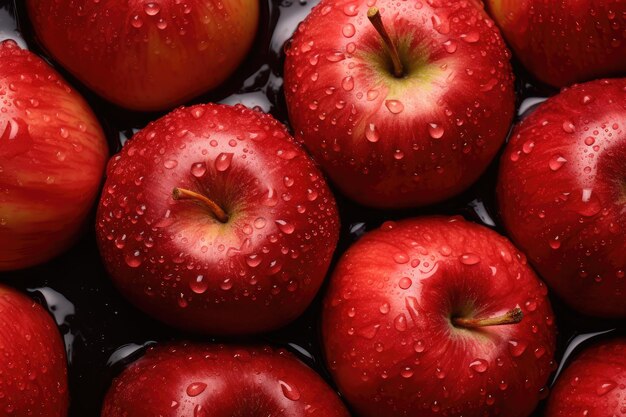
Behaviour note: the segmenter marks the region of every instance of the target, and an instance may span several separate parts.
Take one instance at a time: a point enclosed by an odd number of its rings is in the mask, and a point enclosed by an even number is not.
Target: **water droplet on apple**
[[[518,357],[522,355],[525,351],[527,347],[527,343],[523,341],[512,340],[508,341],[509,351],[513,357]]]
[[[374,338],[376,335],[380,327],[380,324],[373,324],[375,325],[370,325],[365,327],[361,329],[358,333],[360,336],[370,340]]]
[[[349,23],[348,23],[344,25],[342,29],[342,33],[344,37],[349,38],[353,37],[356,32],[356,30],[353,24]]]
[[[399,253],[395,253],[393,256],[394,261],[399,264],[404,264],[408,262],[409,260],[409,256],[405,253],[397,252]]]
[[[557,154],[552,157],[549,162],[549,168],[553,171],[558,171],[567,161],[565,158],[560,155]]]
[[[459,257],[459,259],[462,264],[472,266],[470,265],[475,265],[481,262],[481,259],[479,255],[472,253],[465,253]]]
[[[487,371],[489,365],[487,361],[483,359],[476,359],[470,363],[469,366],[472,370],[478,373],[483,373]]]
[[[398,285],[401,289],[405,290],[411,287],[412,283],[412,280],[408,277],[402,277],[399,281]]]
[[[175,168],[178,164],[179,163],[175,160],[165,160],[163,164],[165,168],[170,169],[171,169]]]
[[[208,281],[206,280],[205,279],[203,275],[197,275],[196,278],[191,280],[189,284],[190,289],[195,293],[198,294],[203,294],[208,288]]]
[[[440,125],[436,123],[429,123],[428,126],[428,131],[430,136],[434,139],[440,139],[444,134],[444,128]]]
[[[373,123],[369,123],[366,128],[365,131],[365,136],[368,141],[374,143],[378,142],[380,138],[375,126]]]
[[[479,41],[480,39],[480,33],[476,31],[472,31],[465,34],[460,34],[461,39],[468,43],[475,43]]]
[[[296,228],[291,224],[284,220],[280,220],[280,219],[275,221],[276,224],[281,231],[286,234],[292,234]]]
[[[215,167],[217,171],[223,172],[229,169],[231,165],[233,157],[233,153],[220,153],[216,159],[215,162]]]
[[[354,86],[354,80],[352,76],[346,76],[342,81],[342,87],[345,91],[349,91],[353,90]]]
[[[203,162],[199,162],[193,164],[190,171],[193,176],[199,178],[205,175],[206,171],[207,171],[206,164]]]
[[[128,252],[125,256],[125,261],[128,266],[132,268],[136,268],[140,266],[142,262],[141,256],[141,252],[138,250]]]
[[[609,380],[604,382],[598,386],[596,392],[598,396],[603,396],[615,389],[617,387],[617,383],[613,381]]]
[[[402,369],[400,373],[401,376],[406,379],[410,378],[414,375],[414,371],[409,367],[407,366]]]
[[[407,328],[407,323],[406,316],[403,314],[399,314],[394,320],[394,325],[395,329],[401,332],[405,331]]]
[[[280,380],[279,381],[279,382],[282,392],[285,397],[286,398],[292,401],[297,401],[299,400],[301,396],[300,392],[295,385],[291,385],[284,381]]]
[[[576,129],[574,123],[568,120],[567,120],[563,122],[562,127],[563,131],[564,131],[567,133],[574,133]]]
[[[206,390],[207,384],[200,382],[194,382],[189,385],[186,389],[186,391],[187,395],[191,397],[195,397],[201,394]]]
[[[397,114],[401,113],[404,109],[404,106],[400,101],[396,100],[387,100],[386,99],[385,104],[388,110],[393,114]]]
[[[443,43],[445,50],[449,53],[454,53],[457,49],[457,42],[451,39]]]
[[[156,15],[160,12],[161,8],[159,4],[155,2],[149,2],[144,5],[144,11],[147,15],[151,16],[155,16]]]

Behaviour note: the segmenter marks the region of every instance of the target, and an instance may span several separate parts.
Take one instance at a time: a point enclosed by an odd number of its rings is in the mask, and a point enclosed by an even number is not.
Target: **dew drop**
[[[378,142],[380,138],[375,126],[373,123],[369,123],[365,131],[365,136],[368,141],[372,143],[374,143]]]
[[[478,373],[484,373],[488,368],[488,363],[486,360],[482,359],[475,359],[474,361],[469,364],[470,369]]]
[[[125,257],[125,261],[128,266],[132,268],[136,268],[140,266],[142,262],[141,257],[141,253],[138,249],[134,251],[128,252]]]
[[[476,254],[472,253],[465,253],[459,257],[460,262],[465,265],[475,265],[481,262],[481,258]]]
[[[208,284],[207,280],[205,280],[203,275],[199,275],[190,282],[189,286],[192,291],[197,294],[203,294],[208,288]]]
[[[286,234],[292,234],[296,228],[291,224],[284,220],[280,220],[280,219],[275,221],[276,224],[281,231]]]
[[[385,100],[385,105],[389,111],[393,114],[397,114],[401,113],[404,109],[404,105],[400,101],[396,100]]]
[[[282,392],[285,397],[286,398],[292,401],[297,401],[300,399],[301,395],[299,391],[295,386],[291,385],[284,381],[280,380],[279,381],[279,382]]]
[[[220,153],[216,159],[215,162],[215,167],[217,171],[223,172],[229,169],[231,165],[233,156],[233,153]]]
[[[439,124],[435,123],[429,123],[428,130],[430,136],[434,139],[440,139],[444,134],[444,129]]]
[[[207,384],[200,382],[194,382],[187,387],[186,390],[187,395],[191,397],[195,397],[201,394],[206,390]]]
[[[205,175],[205,174],[207,170],[206,166],[204,162],[200,162],[198,163],[194,163],[192,166],[190,171],[193,176],[199,178]]]
[[[549,168],[553,171],[557,171],[568,161],[560,155],[555,155],[550,159],[549,164]]]

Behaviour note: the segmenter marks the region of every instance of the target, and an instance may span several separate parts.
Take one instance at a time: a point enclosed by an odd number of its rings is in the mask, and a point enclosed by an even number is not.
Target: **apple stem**
[[[222,208],[213,201],[207,197],[196,192],[181,188],[173,188],[172,196],[174,200],[186,200],[184,199],[195,200],[204,203],[208,207],[215,218],[222,223],[228,223],[229,217]]]
[[[451,319],[454,326],[466,328],[477,328],[491,326],[515,324],[521,322],[523,315],[521,308],[517,307],[502,315],[494,317],[480,318],[467,318],[455,317]]]
[[[404,76],[404,71],[398,50],[395,44],[391,39],[382,21],[381,15],[377,7],[371,7],[368,11],[367,16],[370,22],[378,32],[389,52],[393,65],[393,72],[395,77],[400,78]]]

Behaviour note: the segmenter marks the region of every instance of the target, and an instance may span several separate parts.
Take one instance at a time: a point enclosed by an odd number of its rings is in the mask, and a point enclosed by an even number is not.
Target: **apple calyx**
[[[204,204],[208,208],[215,219],[222,223],[228,223],[229,217],[223,209],[213,201],[207,197],[201,194],[185,189],[177,187],[173,189],[172,196],[173,200],[195,200]]]
[[[395,44],[391,39],[382,21],[381,15],[377,7],[371,7],[368,11],[367,16],[369,20],[381,37],[387,49],[393,64],[393,75],[397,78],[402,78],[405,74],[398,50]]]
[[[523,313],[521,308],[517,307],[502,315],[494,317],[478,318],[471,318],[455,317],[451,319],[454,326],[469,329],[492,326],[515,324],[521,322],[523,318]]]

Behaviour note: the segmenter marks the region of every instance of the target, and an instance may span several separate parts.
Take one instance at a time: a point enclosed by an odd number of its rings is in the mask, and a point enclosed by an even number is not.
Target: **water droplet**
[[[406,316],[403,314],[399,314],[394,320],[394,325],[395,329],[402,332],[406,330],[407,328],[407,323]]]
[[[471,32],[466,33],[468,34],[462,34],[460,35],[461,39],[468,43],[475,43],[479,41],[480,40],[480,36],[479,32],[473,31]]]
[[[187,395],[191,397],[195,397],[201,394],[206,390],[207,384],[200,382],[194,382],[187,387],[186,390]]]
[[[125,257],[126,264],[130,267],[132,268],[136,268],[140,266],[142,262],[141,257],[141,253],[138,249],[134,251],[128,252]]]
[[[295,386],[291,385],[284,381],[280,380],[279,381],[279,382],[282,392],[285,397],[286,398],[292,401],[297,401],[300,399],[301,395],[299,391]]]
[[[434,139],[440,139],[444,134],[444,128],[439,125],[440,124],[434,123],[429,123],[428,130],[430,136]]]
[[[346,76],[342,81],[342,87],[345,91],[349,91],[353,90],[354,86],[354,81],[353,77],[349,76]]]
[[[161,9],[159,4],[155,2],[149,2],[144,5],[144,10],[146,14],[150,16],[154,16],[158,14],[159,13]]]
[[[349,38],[353,37],[356,31],[356,30],[353,24],[349,23],[348,23],[344,25],[342,29],[342,33],[344,37]]]
[[[215,167],[218,171],[223,172],[229,169],[231,165],[233,156],[233,153],[220,153],[216,159],[215,162]]]
[[[617,387],[617,384],[613,381],[608,381],[604,382],[597,388],[596,392],[598,396],[603,396],[605,395]]]
[[[513,357],[518,357],[522,355],[525,351],[527,347],[527,343],[523,341],[511,340],[509,342],[509,351]]]
[[[385,104],[388,110],[393,114],[397,114],[401,113],[404,109],[404,106],[400,101],[396,100],[387,100],[386,99]]]
[[[488,363],[486,360],[482,359],[475,359],[474,361],[469,364],[470,369],[478,373],[484,373],[488,368]]]
[[[472,253],[465,253],[459,257],[460,262],[465,265],[475,265],[481,262],[481,259],[479,255]]]
[[[398,285],[401,289],[405,290],[411,287],[412,283],[412,280],[408,277],[402,277],[399,281]]]
[[[373,123],[369,123],[365,131],[365,136],[368,141],[374,143],[378,142],[380,138],[375,126]]]
[[[288,235],[293,233],[295,229],[295,227],[291,224],[283,220],[276,220],[275,222],[278,227],[283,233],[288,234]]]
[[[208,288],[208,281],[204,279],[204,275],[198,275],[195,279],[191,280],[190,285],[189,283],[190,288],[194,293],[199,294],[203,294]]]
[[[576,129],[574,124],[570,121],[564,121],[562,125],[563,130],[567,133],[574,133]]]
[[[403,253],[397,253],[393,255],[393,257],[394,261],[399,264],[404,264],[408,262],[409,261],[409,257],[407,254]]]
[[[556,171],[560,169],[567,161],[567,160],[560,155],[555,155],[550,159],[549,163],[549,167],[552,171]]]
[[[443,43],[445,50],[449,53],[454,53],[457,49],[457,45],[456,41],[452,40],[449,40]]]
[[[165,168],[170,169],[171,169],[175,168],[178,164],[179,163],[175,160],[165,160],[163,164]]]
[[[192,166],[190,171],[193,176],[198,178],[204,176],[207,170],[206,166],[204,162],[200,162],[198,163],[194,163]]]

